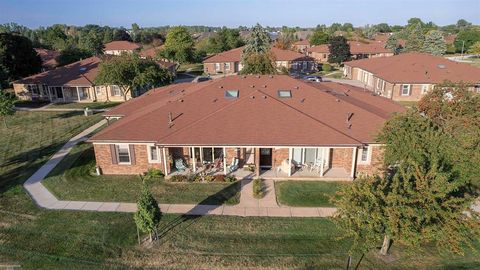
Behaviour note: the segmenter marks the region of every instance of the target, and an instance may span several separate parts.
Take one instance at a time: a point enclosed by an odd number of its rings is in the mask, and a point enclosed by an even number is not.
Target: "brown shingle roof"
[[[232,62],[240,62],[242,54],[243,47],[239,47],[234,49],[216,54],[205,59],[202,63],[211,63]],[[283,50],[278,48],[272,47],[271,51],[277,61],[285,61],[304,60],[308,61],[309,60],[314,60],[309,57],[307,57],[300,53],[289,50]]]
[[[357,67],[370,72],[380,78],[392,83],[440,83],[446,80],[457,82],[462,81],[470,83],[476,83],[480,82],[480,69],[467,64],[451,61],[442,57],[419,53],[407,53],[389,57],[384,57],[368,59],[363,59],[344,63],[346,66]]]
[[[41,58],[42,60],[42,67],[44,67],[46,69],[52,69],[58,66],[58,63],[56,59],[59,55],[60,57],[60,52],[41,48],[36,48],[34,49]]]
[[[308,47],[307,52],[311,52],[324,53],[329,53],[329,46],[326,44],[320,44],[322,45],[317,45],[309,48]]]
[[[106,115],[120,115],[124,117],[92,137],[89,141],[146,142],[155,142],[161,145],[218,145],[245,146],[250,145],[289,146],[356,145],[375,141],[375,134],[391,113],[404,110],[402,106],[381,97],[375,96],[356,87],[334,83],[306,83],[284,75],[276,76],[231,76],[200,83],[186,83],[167,86],[150,91],[109,111]],[[239,89],[239,98],[235,99],[224,98],[224,90]],[[277,91],[281,89],[286,89],[292,92],[292,98],[278,98]],[[352,125],[349,129],[346,121],[348,113],[353,113],[351,120]],[[169,128],[169,114],[174,120]]]
[[[355,41],[348,41],[348,42],[350,46],[350,50],[351,54],[370,54],[387,53],[391,53],[391,51],[387,49],[385,49],[385,43],[381,41],[372,41],[368,43],[361,42]],[[325,53],[329,53],[329,45],[325,44],[315,46],[308,49],[306,50],[309,52]]]
[[[292,44],[295,45],[310,45],[310,42],[307,40],[301,40],[297,41],[294,43]]]
[[[141,48],[141,47],[139,44],[127,41],[113,41],[109,43],[107,43],[103,46],[105,46],[104,50],[135,50]]]
[[[98,57],[94,56],[89,58],[72,63],[68,65],[27,77],[14,82],[14,83],[27,84],[44,84],[52,86],[72,85],[81,86],[91,86],[98,72],[98,65],[102,60]]]

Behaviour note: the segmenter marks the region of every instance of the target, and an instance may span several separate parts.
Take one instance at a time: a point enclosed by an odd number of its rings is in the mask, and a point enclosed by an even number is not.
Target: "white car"
[[[304,77],[305,80],[315,82],[321,82],[323,81],[321,77],[319,76],[308,76]]]

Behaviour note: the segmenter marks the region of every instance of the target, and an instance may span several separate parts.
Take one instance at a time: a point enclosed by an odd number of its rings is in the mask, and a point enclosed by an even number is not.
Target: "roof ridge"
[[[361,141],[345,133],[314,117],[294,107],[266,93],[261,90],[256,90],[262,93],[276,101],[286,106],[315,121],[335,131],[336,132],[341,134],[356,141],[360,143],[362,143]]]

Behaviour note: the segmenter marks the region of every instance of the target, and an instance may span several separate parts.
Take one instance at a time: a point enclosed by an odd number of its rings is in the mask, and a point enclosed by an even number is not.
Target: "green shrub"
[[[224,179],[225,181],[226,182],[232,183],[237,181],[236,177],[232,175],[228,175],[227,177],[226,175]]]
[[[253,194],[254,198],[260,199],[264,197],[265,193],[264,191],[263,180],[259,178],[253,180]]]
[[[144,177],[147,179],[160,179],[164,177],[164,173],[159,169],[153,168],[149,168],[147,172],[144,173]]]
[[[322,71],[326,72],[330,72],[332,69],[331,65],[329,64],[324,63],[322,66]]]
[[[218,182],[225,182],[225,175],[223,174],[218,174],[214,176],[215,178],[215,180],[213,181]]]
[[[169,182],[188,182],[189,180],[189,176],[185,175],[180,175],[181,174],[177,175],[174,175],[169,178],[168,179]]]

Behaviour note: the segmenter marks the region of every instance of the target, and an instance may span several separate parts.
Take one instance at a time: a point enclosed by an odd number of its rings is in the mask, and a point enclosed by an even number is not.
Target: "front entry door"
[[[270,148],[260,148],[260,167],[263,168],[271,168],[272,166],[272,149]]]
[[[63,92],[61,87],[55,87],[56,91],[56,94],[57,98],[62,99],[63,99]]]

